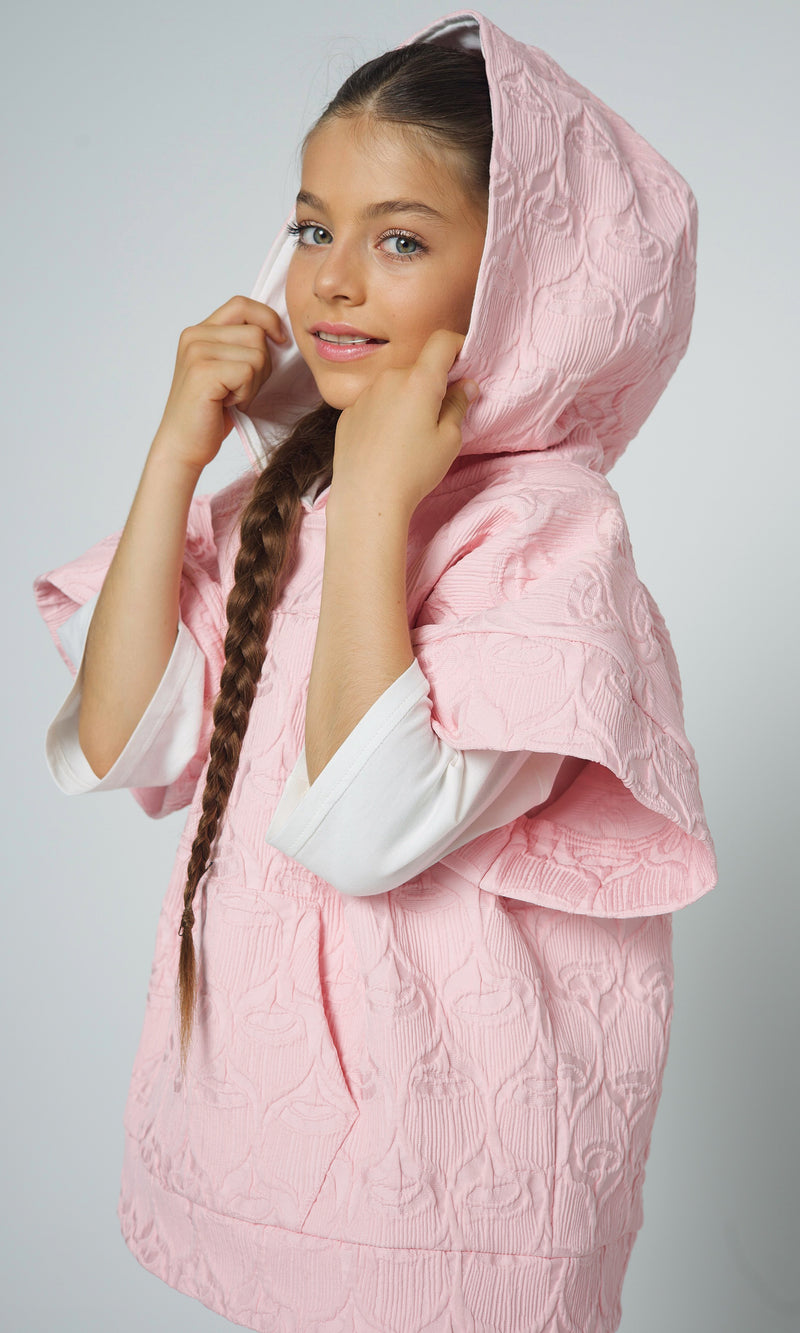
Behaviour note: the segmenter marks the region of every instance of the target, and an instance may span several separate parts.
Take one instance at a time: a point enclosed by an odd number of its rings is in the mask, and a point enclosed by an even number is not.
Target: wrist
[[[205,466],[182,455],[179,441],[168,432],[158,430],[151,445],[146,462],[147,471],[156,471],[163,477],[172,479],[181,486],[190,486],[194,489]]]
[[[413,511],[410,505],[395,495],[373,494],[364,495],[348,490],[337,491],[332,482],[326,504],[326,526],[344,531],[381,529],[407,535]]]

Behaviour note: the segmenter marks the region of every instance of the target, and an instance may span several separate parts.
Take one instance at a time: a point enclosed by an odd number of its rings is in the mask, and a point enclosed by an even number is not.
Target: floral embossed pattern
[[[479,14],[468,10],[430,26],[423,39],[483,49],[492,93],[494,135],[488,232],[470,329],[455,374],[475,376],[483,391],[467,417],[463,450],[443,481],[417,508],[409,530],[407,593],[413,650],[430,686],[433,730],[455,748],[547,752],[573,757],[575,776],[550,802],[478,837],[390,893],[350,898],[265,842],[265,833],[302,745],[306,690],[314,650],[325,547],[325,504],[304,511],[296,561],[276,608],[263,671],[219,843],[196,900],[200,1006],[186,1077],[179,1077],[176,1007],[178,936],[186,862],[199,812],[236,544],[236,519],[245,481],[191,505],[180,613],[205,658],[202,731],[194,757],[174,783],[133,793],[151,816],[188,806],[187,822],[161,912],[143,1027],[129,1092],[119,1216],[126,1243],[148,1270],[242,1326],[273,1333],[613,1333],[621,1320],[620,1289],[642,1214],[645,1167],[667,1053],[672,1009],[671,913],[713,888],[717,870],[692,747],[684,731],[680,674],[664,620],[637,574],[620,500],[604,475],[652,410],[687,346],[694,300],[695,202],[687,184],[631,127],[539,50],[514,41]],[[260,465],[288,422],[312,406],[315,388],[291,341],[273,352],[275,371],[248,411],[231,413],[253,461]],[[116,545],[112,538],[36,582],[38,605],[52,631],[99,589]],[[280,309],[291,243],[277,241],[252,296]]]

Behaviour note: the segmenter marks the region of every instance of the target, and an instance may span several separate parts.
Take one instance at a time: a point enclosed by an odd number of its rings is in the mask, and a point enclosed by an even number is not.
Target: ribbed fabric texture
[[[713,887],[717,873],[692,748],[684,732],[679,668],[657,605],[638,579],[619,499],[603,475],[645,419],[685,349],[692,317],[696,212],[689,186],[630,127],[535,48],[521,46],[471,10],[429,28],[428,39],[483,46],[492,93],[495,133],[488,235],[469,334],[455,374],[475,376],[483,391],[467,418],[464,449],[441,484],[416,509],[408,535],[408,615],[415,655],[431,689],[431,727],[454,747],[553,752],[587,761],[573,784],[543,811],[483,834],[391,893],[349,898],[267,843],[265,834],[301,747],[304,709],[319,612],[325,541],[325,494],[303,515],[297,560],[274,616],[267,656],[214,861],[195,899],[200,1005],[185,1081],[179,1071],[176,981],[185,867],[199,812],[244,481],[191,506],[180,616],[206,657],[204,729],[194,759],[172,785],[134,793],[151,816],[190,806],[159,922],[146,1012],[125,1112],[125,1152],[119,1215],[126,1243],[145,1267],[233,1321],[268,1333],[611,1333],[619,1325],[622,1278],[641,1217],[644,1172],[668,1047],[672,1003],[671,914]],[[292,345],[275,349],[275,373],[237,427],[255,462],[314,397],[307,373]],[[112,538],[36,582],[39,607],[53,630],[100,587],[115,545]],[[278,238],[252,293],[281,311],[289,247]]]

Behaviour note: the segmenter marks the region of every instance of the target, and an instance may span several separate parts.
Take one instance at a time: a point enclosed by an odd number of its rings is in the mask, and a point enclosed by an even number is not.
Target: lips
[[[316,352],[323,362],[346,364],[362,360],[376,354],[389,340],[376,338],[368,332],[345,323],[319,322],[309,327],[308,332],[314,339]]]
[[[340,345],[350,345],[366,343],[376,341],[366,337],[332,334],[322,331],[318,331],[314,336],[325,342]]]
[[[362,346],[366,344],[382,344],[388,341],[375,337],[366,331],[358,329],[348,324],[320,322],[309,328],[308,332],[321,342],[334,346]]]

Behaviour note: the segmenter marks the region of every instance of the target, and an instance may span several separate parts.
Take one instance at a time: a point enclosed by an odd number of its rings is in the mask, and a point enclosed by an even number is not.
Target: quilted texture
[[[201,1003],[185,1079],[180,1075],[176,986],[184,873],[196,823],[242,501],[248,478],[191,506],[181,613],[207,658],[206,723],[194,761],[170,788],[134,794],[152,816],[190,805],[161,914],[144,1021],[125,1112],[126,1139],[119,1216],[126,1241],[143,1266],[237,1323],[268,1333],[603,1333],[618,1328],[622,1280],[642,1214],[643,1175],[666,1061],[672,1005],[671,912],[714,886],[716,869],[691,746],[684,733],[679,673],[662,616],[636,574],[623,514],[604,473],[639,428],[685,349],[691,321],[696,215],[689,187],[634,131],[538,50],[517,43],[471,10],[426,29],[427,40],[480,44],[487,60],[495,128],[489,227],[471,326],[455,375],[474,374],[482,386],[459,459],[415,513],[408,536],[408,608],[413,647],[431,687],[433,729],[456,747],[556,751],[588,761],[571,787],[549,808],[480,837],[391,893],[349,899],[265,842],[265,833],[300,748],[322,583],[326,493],[303,516],[297,561],[279,602],[233,792],[213,860],[195,901]],[[237,426],[255,464],[261,464],[286,424],[316,399],[293,346],[276,350],[277,372]],[[116,545],[113,538],[36,582],[37,601],[52,631],[100,586]],[[282,311],[288,242],[277,239],[252,294]]]

